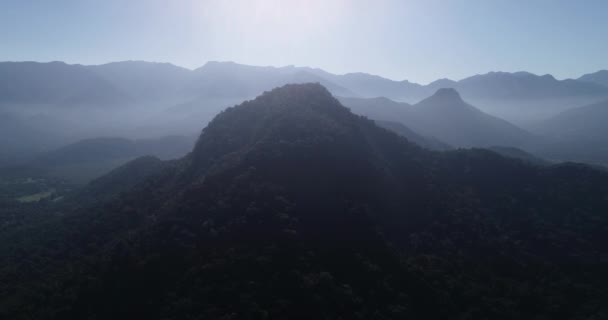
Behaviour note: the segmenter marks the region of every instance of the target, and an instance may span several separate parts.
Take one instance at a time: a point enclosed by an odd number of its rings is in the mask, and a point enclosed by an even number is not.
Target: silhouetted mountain
[[[608,87],[608,70],[600,70],[600,71],[593,73],[584,75],[577,79],[580,81],[593,83],[604,86]]]
[[[185,318],[374,319],[571,319],[600,318],[608,311],[604,302],[608,276],[608,216],[608,175],[580,165],[537,167],[484,150],[463,150],[439,153],[427,151],[359,116],[353,115],[318,84],[286,85],[221,113],[205,128],[191,153],[112,202],[66,213],[37,227],[14,229],[0,234],[0,253],[5,258],[0,274],[0,315],[12,319],[26,314],[31,318]],[[431,109],[437,101],[454,101],[454,92],[447,90],[426,102]],[[129,174],[129,168],[123,168],[120,175]]]
[[[413,106],[403,103],[398,103],[384,98],[370,99],[344,98],[340,100],[354,112],[376,120],[397,121],[418,133],[424,136],[434,137],[456,147],[485,147],[497,145],[512,146],[520,146],[530,141],[531,135],[523,130],[505,121],[486,114],[463,101],[458,92],[453,89],[439,89],[435,94]]]

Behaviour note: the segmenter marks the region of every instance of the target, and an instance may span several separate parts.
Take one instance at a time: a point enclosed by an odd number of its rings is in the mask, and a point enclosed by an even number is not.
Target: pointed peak
[[[452,88],[439,88],[431,98],[436,97],[434,98],[451,99],[462,100],[461,96],[460,95],[456,89]]]

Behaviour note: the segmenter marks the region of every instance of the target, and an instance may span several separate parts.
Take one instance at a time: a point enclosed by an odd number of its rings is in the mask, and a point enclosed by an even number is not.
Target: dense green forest
[[[139,158],[76,191],[57,181],[15,194],[15,188],[2,186],[0,214],[0,318],[5,319],[533,319],[605,319],[608,315],[608,174],[579,164],[550,165],[504,157],[492,151],[480,149],[430,152],[344,108],[325,88],[317,84],[287,85],[222,112],[203,130],[192,152],[180,160],[164,162],[152,157]],[[53,188],[58,194],[33,202],[15,200]]]

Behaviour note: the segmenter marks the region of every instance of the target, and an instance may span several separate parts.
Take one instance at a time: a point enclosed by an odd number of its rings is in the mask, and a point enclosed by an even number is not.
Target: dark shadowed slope
[[[45,226],[43,233],[20,228],[0,235],[0,254],[6,258],[0,273],[0,316],[11,318],[98,318],[131,319],[135,318],[330,319],[535,319],[586,319],[606,314],[608,203],[608,175],[583,166],[536,167],[483,150],[436,153],[425,150],[359,116],[350,113],[319,84],[284,86],[221,113],[204,129],[192,153],[108,204],[70,213]]]

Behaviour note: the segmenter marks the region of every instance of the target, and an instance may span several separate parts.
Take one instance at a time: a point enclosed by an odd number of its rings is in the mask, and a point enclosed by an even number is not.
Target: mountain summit
[[[439,88],[435,93],[435,94],[428,98],[426,99],[436,100],[440,100],[443,102],[464,102],[461,97],[457,90],[453,88]]]

